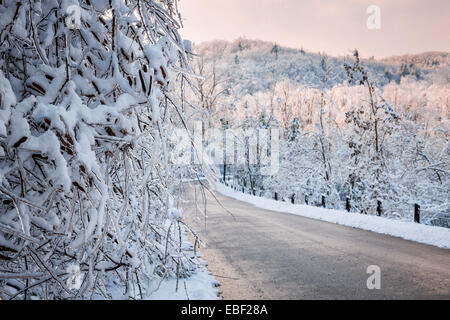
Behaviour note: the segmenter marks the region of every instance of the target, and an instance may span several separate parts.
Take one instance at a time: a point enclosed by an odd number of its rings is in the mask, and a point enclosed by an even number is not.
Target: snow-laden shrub
[[[181,115],[171,97],[175,73],[181,78],[189,70],[184,44],[177,31],[180,26],[174,0],[153,1],[116,0],[13,1],[0,1],[0,299],[19,298],[48,299],[128,296],[134,298],[144,298],[156,288],[163,277],[186,276],[193,267],[192,261],[183,255],[178,214],[174,215],[172,191],[175,183],[168,145],[168,137],[172,130],[174,117]]]

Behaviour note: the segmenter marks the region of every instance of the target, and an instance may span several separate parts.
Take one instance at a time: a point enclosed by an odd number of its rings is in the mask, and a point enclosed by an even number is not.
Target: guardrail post
[[[350,203],[350,198],[348,197],[346,197],[346,211],[350,212],[351,208]]]
[[[292,194],[291,199],[291,203],[294,204],[295,202],[295,194]]]
[[[377,215],[380,216],[382,215],[382,204],[380,200],[377,200]]]
[[[278,194],[276,191],[274,194],[274,199],[277,200],[278,200]]]
[[[321,203],[323,208],[327,207],[326,206],[325,200],[325,196],[322,195],[322,203]]]
[[[414,204],[414,222],[419,223],[420,223],[420,205],[416,204]]]

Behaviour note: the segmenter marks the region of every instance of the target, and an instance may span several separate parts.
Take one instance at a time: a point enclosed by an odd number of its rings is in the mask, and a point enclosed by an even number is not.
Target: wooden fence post
[[[322,195],[322,207],[325,208],[326,206],[325,200],[325,196]]]
[[[350,198],[348,197],[346,197],[346,211],[350,212],[351,208],[350,203]]]
[[[291,199],[291,203],[294,204],[295,202],[295,194],[292,194]]]
[[[380,216],[382,215],[382,204],[380,200],[377,200],[377,215]]]
[[[414,204],[414,222],[419,223],[420,223],[420,205],[416,204]]]
[[[278,200],[278,194],[276,191],[274,194],[274,199],[277,200]]]

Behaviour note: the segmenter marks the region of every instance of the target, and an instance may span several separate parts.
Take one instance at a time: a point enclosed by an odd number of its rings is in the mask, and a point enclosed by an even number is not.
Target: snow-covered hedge
[[[11,1],[0,1],[0,295],[0,299],[23,298],[40,299],[111,297],[111,291],[134,298],[145,298],[155,289],[164,277],[187,275],[193,267],[192,261],[182,253],[179,213],[173,206],[172,190],[176,183],[168,143],[174,117],[182,116],[171,96],[174,82],[189,71],[185,47],[177,31],[180,27],[175,4],[172,0],[153,1],[115,0]]]

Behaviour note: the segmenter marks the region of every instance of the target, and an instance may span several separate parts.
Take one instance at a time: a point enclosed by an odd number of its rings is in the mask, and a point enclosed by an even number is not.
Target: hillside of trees
[[[379,60],[385,63],[395,64],[399,65],[404,64],[408,65],[413,64],[420,68],[431,68],[450,67],[450,53],[446,52],[426,52],[419,54],[414,54],[395,56],[390,57]]]
[[[322,197],[326,197],[326,207],[344,209],[349,198],[352,211],[368,214],[378,214],[380,210],[383,216],[411,221],[415,204],[420,204],[426,224],[450,226],[449,134],[450,100],[449,69],[444,66],[430,70],[413,65],[393,64],[361,59],[357,51],[346,57],[335,58],[302,50],[283,48],[268,42],[239,39],[233,42],[217,41],[198,45],[193,49],[199,56],[194,63],[194,70],[205,78],[195,79],[200,91],[190,96],[191,104],[199,107],[190,117],[204,122],[205,126],[222,128],[225,122],[230,129],[280,128],[280,168],[277,174],[270,176],[261,174],[261,163],[227,164],[226,173],[233,176],[233,183],[245,188],[248,192],[262,192],[267,198],[276,196],[289,200],[294,193],[297,201],[320,205]],[[236,138],[235,143],[245,144],[248,152],[249,140]]]

